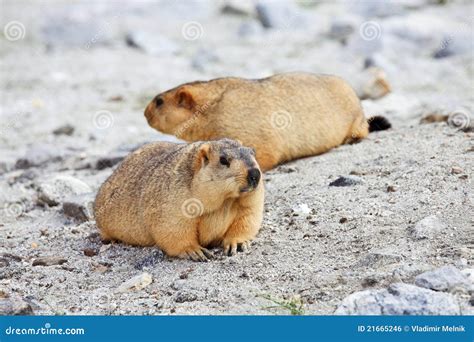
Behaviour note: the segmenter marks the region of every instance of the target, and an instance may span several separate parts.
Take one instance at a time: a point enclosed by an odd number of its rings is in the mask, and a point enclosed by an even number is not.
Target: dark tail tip
[[[390,128],[391,128],[391,124],[385,117],[381,116],[375,116],[368,119],[369,127],[369,132],[379,131],[386,130]]]

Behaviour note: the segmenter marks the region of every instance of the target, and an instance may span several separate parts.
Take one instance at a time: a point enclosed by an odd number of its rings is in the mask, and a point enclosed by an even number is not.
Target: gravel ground
[[[220,10],[228,2],[167,2],[105,3],[75,2],[67,7],[64,2],[2,1],[1,26],[5,29],[0,41],[1,70],[0,191],[0,301],[23,304],[27,308],[19,313],[58,314],[333,314],[345,298],[358,291],[377,291],[399,282],[414,284],[418,275],[451,264],[464,274],[469,285],[451,286],[435,291],[455,300],[457,313],[473,315],[473,204],[474,134],[469,127],[474,106],[472,4],[468,1],[436,6],[429,1],[391,2],[391,13],[379,13],[381,7],[369,2],[338,3],[279,2],[265,8],[271,19],[280,6],[287,6],[302,16],[282,26],[270,19],[273,28],[263,29],[262,6],[259,22],[253,5],[232,7],[248,14],[234,14]],[[383,68],[392,91],[384,97],[362,101],[368,115],[383,114],[393,122],[393,129],[373,134],[358,144],[341,146],[323,155],[291,162],[265,173],[266,200],[263,226],[250,251],[230,258],[215,250],[216,259],[206,264],[168,258],[155,248],[139,248],[116,243],[103,245],[87,208],[94,194],[124,155],[143,143],[156,140],[177,140],[150,129],[143,116],[144,105],[157,93],[188,81],[233,75],[256,78],[284,71],[298,70],[339,74],[357,87],[368,75],[363,63]],[[449,122],[420,124],[420,118],[430,114],[451,115]],[[47,185],[58,177],[74,183],[71,188]],[[140,275],[139,288],[127,289],[124,282]],[[362,28],[370,21],[376,39],[368,39]],[[5,28],[13,21],[19,30],[19,38]],[[340,177],[345,177],[348,186],[329,186]],[[84,210],[82,215],[67,209],[67,203]]]

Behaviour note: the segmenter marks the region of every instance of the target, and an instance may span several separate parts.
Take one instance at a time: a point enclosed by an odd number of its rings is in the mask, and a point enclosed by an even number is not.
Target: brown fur
[[[187,141],[210,140],[226,137],[240,140],[245,145],[255,148],[257,153],[257,160],[263,170],[268,170],[283,162],[294,159],[323,153],[339,145],[365,138],[369,132],[369,126],[364,114],[359,100],[353,89],[342,79],[334,76],[303,73],[286,73],[259,80],[250,80],[238,78],[227,78],[217,79],[206,82],[195,82],[182,85],[158,95],[146,108],[145,115],[150,126],[165,133],[172,134]],[[163,103],[157,106],[156,99]]]
[[[166,142],[158,142],[145,145],[127,157],[119,167],[100,188],[95,203],[95,218],[104,240],[119,240],[133,245],[148,246],[156,245],[170,256],[187,257],[197,260],[205,260],[211,255],[204,247],[222,245],[228,254],[234,254],[239,246],[245,248],[256,235],[260,227],[263,213],[264,188],[261,180],[256,184],[252,184],[248,178],[249,170],[259,173],[259,167],[255,160],[253,150],[243,146],[238,142],[228,139],[218,141],[177,144]],[[223,165],[221,161],[222,156],[230,165]]]

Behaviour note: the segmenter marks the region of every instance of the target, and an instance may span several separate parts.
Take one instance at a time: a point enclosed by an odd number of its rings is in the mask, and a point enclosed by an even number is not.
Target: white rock
[[[307,204],[303,203],[304,204],[299,204],[299,205],[293,208],[293,212],[298,215],[300,216],[307,215],[311,212],[311,210]]]
[[[125,292],[129,291],[134,290],[138,291],[143,289],[152,283],[153,279],[151,274],[150,274],[146,272],[143,273],[138,275],[126,281],[119,286],[116,290],[116,292]]]
[[[460,287],[469,290],[472,288],[472,284],[468,281],[467,277],[455,267],[450,265],[448,266],[444,266],[431,271],[425,272],[419,275],[415,279],[415,284],[418,286],[438,291],[447,291]]]
[[[423,219],[416,224],[411,230],[412,236],[418,239],[433,238],[441,233],[446,230],[446,226],[436,215],[432,215]]]
[[[42,204],[57,205],[62,202],[66,198],[75,195],[79,195],[91,192],[92,190],[87,184],[80,180],[74,177],[66,175],[59,175],[49,179],[48,179],[40,183],[38,193],[38,202]]]

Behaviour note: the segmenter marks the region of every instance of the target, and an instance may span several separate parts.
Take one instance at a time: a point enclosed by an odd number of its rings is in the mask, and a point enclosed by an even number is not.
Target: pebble
[[[446,230],[446,226],[436,215],[432,215],[425,218],[420,221],[412,228],[410,230],[411,235],[416,239],[423,239],[432,238],[438,235],[442,232]]]
[[[68,217],[72,218],[78,222],[85,222],[93,219],[93,211],[94,197],[94,193],[85,193],[87,194],[69,196],[63,201],[62,206],[64,214]]]
[[[65,135],[70,136],[74,133],[75,129],[74,126],[67,124],[62,126],[61,126],[52,131],[54,135]]]
[[[125,292],[129,291],[134,290],[138,291],[143,289],[152,283],[153,279],[151,274],[144,272],[144,273],[137,275],[121,284],[117,289],[116,292]]]
[[[336,315],[460,315],[460,308],[454,296],[448,293],[438,292],[403,283],[396,283],[391,285],[386,289],[371,289],[353,293],[344,299],[335,312]]]
[[[48,144],[37,144],[26,151],[23,157],[17,160],[15,166],[18,169],[26,169],[32,167],[36,167],[41,166],[49,162],[55,162],[60,161],[65,157],[65,152],[56,146]]]
[[[67,259],[60,257],[52,256],[48,256],[50,257],[39,257],[34,259],[32,263],[32,266],[46,266],[61,265],[67,262]]]
[[[188,291],[178,291],[174,299],[177,303],[191,302],[197,300],[198,297],[196,293]]]
[[[257,16],[261,24],[264,28],[283,29],[303,28],[307,26],[306,18],[300,13],[292,1],[279,0],[281,1],[261,1],[257,3],[256,8]]]
[[[97,251],[91,248],[85,248],[83,251],[84,255],[89,257],[93,257],[93,256],[97,255]]]
[[[464,172],[465,171],[461,168],[457,166],[453,166],[451,169],[451,173],[454,174],[460,174]]]
[[[131,31],[126,36],[126,44],[131,47],[136,48],[143,51],[148,54],[155,56],[173,55],[179,52],[179,48],[177,44],[167,37],[156,32],[140,31]]]
[[[372,267],[379,266],[377,267],[383,266],[389,264],[397,263],[403,260],[402,256],[394,253],[383,251],[372,251],[360,259],[356,266],[361,267]]]
[[[340,176],[335,180],[330,183],[329,186],[341,187],[352,186],[362,184],[365,182],[362,178],[355,176]]]
[[[127,152],[116,152],[110,154],[106,156],[101,157],[96,161],[95,165],[95,169],[97,170],[101,170],[112,167],[116,165],[122,161],[128,154]]]

